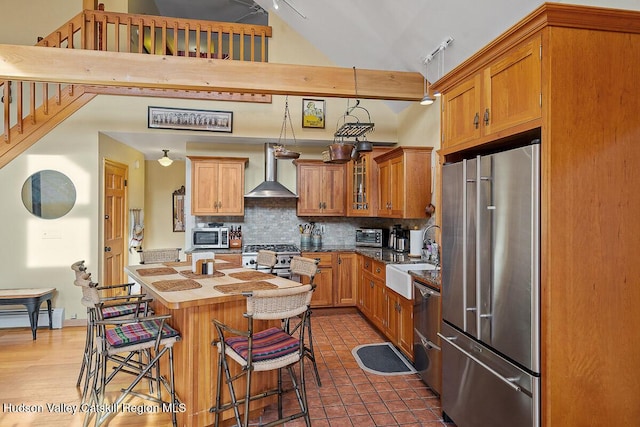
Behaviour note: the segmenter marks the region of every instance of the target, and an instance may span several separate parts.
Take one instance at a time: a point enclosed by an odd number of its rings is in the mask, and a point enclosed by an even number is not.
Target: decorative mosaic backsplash
[[[422,228],[426,225],[426,219],[416,220],[383,219],[375,218],[321,217],[297,217],[296,212],[296,199],[268,199],[245,199],[245,217],[198,217],[198,221],[209,222],[222,222],[229,227],[242,226],[243,244],[290,243],[299,245],[300,237],[298,225],[312,222],[324,226],[323,245],[355,245],[355,229],[362,227],[385,228],[389,229],[395,224],[400,224],[410,229],[415,227]]]

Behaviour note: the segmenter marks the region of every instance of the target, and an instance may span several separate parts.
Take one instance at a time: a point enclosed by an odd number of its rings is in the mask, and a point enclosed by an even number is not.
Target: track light
[[[429,94],[429,83],[427,78],[428,70],[428,64],[431,59],[430,55],[425,61],[425,67],[424,88],[424,95],[421,101],[420,102],[421,105],[429,105],[433,104],[434,100]]]
[[[280,9],[279,8],[279,4],[278,0],[273,0],[273,8],[276,10]]]
[[[168,157],[168,150],[163,149],[164,154],[158,161],[163,167],[167,167],[171,165],[173,162],[173,160],[172,159]]]

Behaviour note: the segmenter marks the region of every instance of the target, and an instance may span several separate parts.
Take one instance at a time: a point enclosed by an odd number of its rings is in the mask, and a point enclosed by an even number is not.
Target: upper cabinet
[[[431,202],[431,157],[432,147],[398,147],[373,158],[378,166],[377,177],[378,183],[376,216],[391,218],[424,218],[424,208]]]
[[[302,216],[344,216],[346,211],[345,206],[345,192],[346,168],[344,164],[335,164],[325,163],[320,160],[294,160],[297,167],[297,190],[299,198],[297,204],[297,215]]]
[[[363,152],[358,160],[347,163],[347,204],[347,216],[354,217],[370,217],[375,216],[377,203],[377,191],[378,165],[372,158],[389,150],[388,148],[375,148],[371,152]]]
[[[442,147],[447,148],[478,139],[484,136],[491,137],[509,129],[513,132],[504,132],[504,136],[539,126],[535,120],[541,118],[541,36],[537,36],[508,51],[505,55],[443,94],[442,101]]]
[[[192,193],[191,214],[198,216],[244,216],[244,171],[248,158],[190,157],[188,157],[191,161],[191,171]]]

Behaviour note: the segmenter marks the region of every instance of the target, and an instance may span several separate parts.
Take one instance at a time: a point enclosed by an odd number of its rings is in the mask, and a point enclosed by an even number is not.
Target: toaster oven
[[[383,247],[385,242],[388,238],[388,230],[384,229],[376,228],[360,228],[356,230],[356,246],[375,247]]]

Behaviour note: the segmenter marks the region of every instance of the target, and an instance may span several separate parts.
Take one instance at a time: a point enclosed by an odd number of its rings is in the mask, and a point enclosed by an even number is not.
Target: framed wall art
[[[325,100],[304,98],[302,100],[302,109],[303,113],[302,118],[302,128],[316,128],[325,129]]]
[[[233,113],[225,111],[217,111],[190,109],[157,107],[148,106],[148,128],[163,129],[191,130],[200,131],[225,132],[232,133],[232,125]]]

